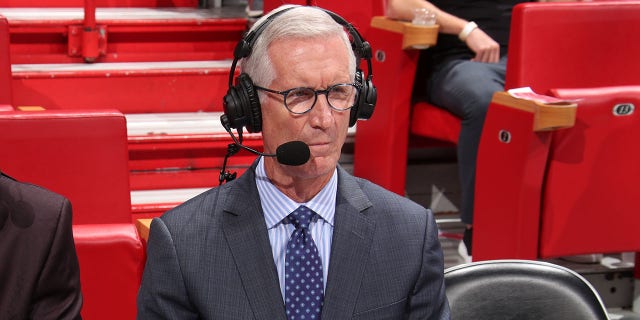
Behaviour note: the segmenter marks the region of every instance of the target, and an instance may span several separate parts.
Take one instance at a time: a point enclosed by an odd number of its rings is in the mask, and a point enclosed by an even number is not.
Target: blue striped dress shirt
[[[334,172],[330,180],[316,196],[307,203],[297,203],[286,196],[273,185],[268,178],[264,166],[264,158],[260,158],[256,171],[256,182],[267,227],[274,260],[278,274],[282,296],[285,296],[284,288],[285,274],[285,254],[288,241],[295,228],[292,224],[283,224],[282,220],[302,204],[317,213],[317,219],[310,224],[311,235],[318,249],[323,269],[323,280],[326,293],[326,287],[333,230],[337,187],[337,168]]]

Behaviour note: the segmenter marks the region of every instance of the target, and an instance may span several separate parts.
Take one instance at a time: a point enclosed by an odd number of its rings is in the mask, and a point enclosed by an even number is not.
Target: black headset
[[[234,50],[234,57],[229,76],[229,88],[223,100],[223,105],[225,117],[221,118],[224,126],[240,130],[245,126],[249,132],[256,133],[262,131],[262,119],[259,98],[251,78],[246,73],[241,73],[236,79],[236,84],[232,85],[237,62],[241,59],[249,56],[257,38],[263,31],[275,18],[283,13],[297,7],[291,7],[277,12],[271,15],[253,31],[249,32],[239,41]],[[359,89],[355,104],[350,111],[349,126],[353,126],[358,119],[368,120],[373,114],[377,98],[377,92],[372,80],[371,46],[360,35],[354,27],[340,16],[328,10],[318,8],[331,16],[333,20],[343,26],[351,36],[352,48],[357,59],[357,68],[355,76],[355,82]],[[368,69],[366,79],[359,67],[361,59],[366,59]]]

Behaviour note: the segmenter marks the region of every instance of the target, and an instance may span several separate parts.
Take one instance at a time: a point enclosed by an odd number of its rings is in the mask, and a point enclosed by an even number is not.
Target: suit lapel
[[[252,167],[242,176],[236,182],[227,196],[225,203],[225,212],[223,220],[224,233],[232,253],[241,278],[244,289],[256,319],[286,319],[285,310],[279,286],[278,278],[273,258],[265,222],[259,200]]]
[[[322,319],[348,319],[352,317],[368,258],[376,224],[360,212],[371,206],[371,204],[354,179],[343,170],[339,168],[338,192],[329,272],[322,315]]]

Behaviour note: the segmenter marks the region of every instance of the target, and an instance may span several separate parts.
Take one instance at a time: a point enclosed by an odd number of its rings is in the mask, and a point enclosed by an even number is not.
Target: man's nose
[[[328,126],[331,122],[332,114],[332,109],[328,102],[327,98],[325,93],[318,93],[317,101],[315,105],[312,109],[310,113],[310,117],[311,117],[310,121],[313,126],[317,126],[324,127]]]

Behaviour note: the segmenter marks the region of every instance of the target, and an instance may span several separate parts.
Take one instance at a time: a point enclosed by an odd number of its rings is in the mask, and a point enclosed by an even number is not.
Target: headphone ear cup
[[[377,91],[371,79],[367,79],[363,82],[363,86],[360,92],[361,93],[358,112],[358,119],[366,120],[370,119],[373,114],[377,100]]]
[[[238,129],[246,127],[248,132],[255,133],[260,132],[262,127],[260,102],[252,81],[247,74],[241,73],[236,80],[236,85],[229,88],[224,98],[223,109],[229,121],[231,128]]]
[[[372,116],[375,106],[377,98],[377,91],[371,80],[364,78],[362,71],[358,69],[355,75],[355,81],[360,87],[358,94],[357,100],[351,110],[349,126],[355,125],[356,121],[360,119],[363,120],[368,120]]]
[[[238,80],[243,89],[244,97],[246,99],[246,103],[243,105],[245,112],[244,114],[249,118],[249,122],[246,126],[249,132],[254,133],[261,132],[262,128],[262,122],[260,101],[257,92],[254,87],[252,79],[248,75],[244,73],[240,75]]]
[[[228,124],[231,129],[237,129],[242,127],[245,125],[242,121],[242,118],[240,106],[240,99],[237,92],[239,87],[235,86],[232,86],[228,88],[228,89],[226,94],[223,99],[223,111],[226,116],[228,120]]]

